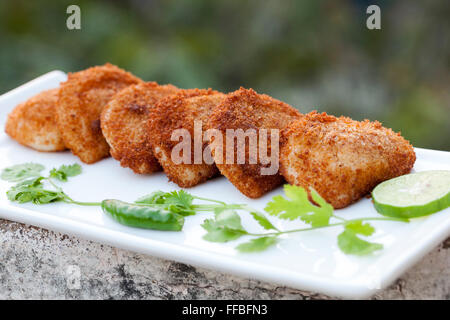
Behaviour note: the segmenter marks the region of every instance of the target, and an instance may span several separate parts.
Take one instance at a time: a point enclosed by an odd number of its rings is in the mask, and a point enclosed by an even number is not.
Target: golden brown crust
[[[158,161],[154,156],[152,151],[147,128],[147,121],[150,115],[153,111],[158,101],[181,90],[172,85],[159,85],[155,82],[148,82],[129,86],[116,94],[104,108],[101,115],[101,127],[104,136],[111,148],[110,152],[113,157],[120,162],[121,166],[131,168],[135,173],[142,174],[147,174],[162,170]]]
[[[280,159],[280,171],[289,183],[307,188],[312,187],[335,208],[343,208],[354,202],[371,191],[376,185],[385,180],[408,173],[413,167],[416,158],[412,145],[399,134],[383,126],[378,121],[372,122],[367,120],[359,122],[346,117],[336,117],[322,113],[311,112],[303,118],[292,123],[282,132]]]
[[[14,110],[9,115],[5,127],[6,133],[12,138],[24,145],[39,151],[61,151],[66,149],[60,133],[57,127],[56,120],[56,107],[58,99],[58,88],[41,92],[28,100],[16,106]]]
[[[221,173],[229,179],[231,183],[245,195],[251,198],[257,198],[279,185],[284,181],[281,175],[277,173],[272,175],[261,175],[261,168],[268,167],[259,161],[255,164],[250,164],[248,160],[249,158],[248,141],[246,140],[245,148],[246,152],[244,164],[228,164],[225,160],[221,164],[219,159],[226,159],[226,129],[240,129],[245,130],[250,129],[254,129],[258,135],[260,129],[283,129],[293,120],[302,116],[297,110],[285,103],[263,94],[257,94],[253,89],[247,89],[241,88],[229,94],[222,104],[216,108],[207,125],[207,129],[216,129],[220,131],[224,137],[222,144],[212,139],[210,144],[217,166]],[[271,154],[271,144],[269,135],[267,146],[268,154]],[[237,152],[237,144],[235,144],[235,156]]]
[[[158,159],[170,181],[177,183],[181,187],[192,187],[216,175],[219,172],[214,164],[208,164],[202,161],[199,163],[194,163],[194,121],[202,121],[203,127],[215,107],[222,102],[226,95],[210,89],[206,90],[202,89],[185,89],[176,94],[161,100],[157,105],[150,117],[148,125],[149,134],[154,154]],[[177,145],[180,141],[171,141],[172,133],[176,130],[181,128],[186,129],[189,133],[191,137],[191,164],[182,163],[176,164],[171,160],[172,148]],[[206,141],[202,146],[202,151],[207,147]]]
[[[66,146],[85,163],[94,163],[109,155],[109,147],[101,132],[100,123],[100,115],[103,108],[116,93],[127,86],[141,82],[141,80],[129,73],[117,67],[110,64],[104,64],[106,65],[93,67],[76,73],[69,73],[67,81],[62,83],[60,88],[57,112],[57,123]]]

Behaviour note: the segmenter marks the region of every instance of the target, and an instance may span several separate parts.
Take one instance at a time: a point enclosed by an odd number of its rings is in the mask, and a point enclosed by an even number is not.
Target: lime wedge
[[[376,210],[383,215],[392,217],[409,218],[424,216],[440,211],[450,206],[450,171],[425,171],[423,172],[415,173],[401,176],[384,182],[375,187],[372,193],[372,196]]]

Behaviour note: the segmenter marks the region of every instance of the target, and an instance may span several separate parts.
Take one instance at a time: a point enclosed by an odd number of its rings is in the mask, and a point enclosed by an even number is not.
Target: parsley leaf
[[[372,253],[383,248],[383,245],[378,243],[373,243],[362,239],[357,236],[359,234],[367,236],[373,234],[375,229],[368,223],[363,224],[361,220],[350,222],[345,225],[345,229],[342,233],[338,235],[338,246],[343,252],[347,254],[360,255],[367,255]]]
[[[25,163],[8,167],[3,170],[1,175],[1,179],[11,182],[16,182],[24,180],[29,178],[36,177],[40,176],[40,172],[46,168],[40,164],[32,163]]]
[[[261,237],[253,239],[247,242],[241,244],[236,247],[237,250],[241,252],[256,252],[263,251],[269,247],[277,243],[278,242],[278,238],[273,236],[267,236],[265,237]]]
[[[319,205],[317,206],[310,202],[308,198],[308,194],[304,188],[285,184],[284,189],[287,199],[281,196],[276,196],[272,198],[272,201],[267,204],[265,211],[272,215],[278,216],[279,218],[293,220],[299,218],[306,223],[310,224],[313,227],[325,226],[329,224],[329,221],[333,213],[333,207],[329,204],[313,189],[311,189],[311,198]]]
[[[81,174],[82,170],[82,167],[78,164],[74,164],[70,165],[63,165],[58,168],[59,169],[53,168],[50,172],[50,178],[54,178],[64,182],[66,182],[68,177],[72,177]]]
[[[30,179],[22,182],[13,187],[7,191],[7,196],[10,201],[16,201],[20,203],[32,202],[35,204],[46,204],[52,202],[63,200],[66,198],[65,193],[58,191],[45,190],[42,183],[43,177],[38,177],[40,178]]]
[[[243,227],[239,215],[234,211],[230,210],[226,210],[216,214],[215,219],[206,219],[201,226],[207,231],[207,234],[202,237],[206,240],[213,242],[225,242],[237,239],[244,235],[248,233]]]
[[[278,230],[262,213],[258,212],[250,212],[250,213],[257,222],[266,230]]]

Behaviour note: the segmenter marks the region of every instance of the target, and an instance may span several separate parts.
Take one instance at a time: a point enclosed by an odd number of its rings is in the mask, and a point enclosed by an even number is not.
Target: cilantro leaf
[[[68,177],[72,177],[81,174],[82,170],[82,167],[78,164],[73,164],[71,165],[63,165],[58,168],[59,169],[53,168],[50,172],[50,177],[53,178],[66,182]]]
[[[244,233],[235,230],[229,229],[226,227],[219,227],[215,225],[213,220],[206,219],[202,225],[202,226],[208,233],[203,236],[203,239],[212,242],[226,242],[240,238]]]
[[[141,197],[135,201],[135,203],[144,204],[164,204],[165,200],[165,195],[168,193],[159,190],[158,191],[152,192],[153,193]]]
[[[263,251],[269,247],[277,243],[279,238],[271,236],[267,236],[265,237],[261,237],[253,239],[247,242],[241,244],[236,247],[237,250],[241,252],[256,252]]]
[[[40,176],[41,171],[46,168],[42,165],[34,163],[25,163],[8,167],[3,170],[1,175],[1,179],[11,182],[16,182],[24,180],[29,178],[36,177]]]
[[[192,205],[193,200],[193,196],[183,190],[179,190],[181,191],[175,191],[168,193],[165,197],[165,203],[170,204],[176,205],[185,208],[190,208]]]
[[[346,230],[350,230],[358,234],[364,235],[365,236],[369,236],[373,234],[375,230],[373,226],[368,223],[362,223],[362,220],[358,220],[356,221],[348,222],[344,225]]]
[[[241,219],[240,217],[235,211],[231,210],[226,210],[221,212],[215,216],[215,221],[217,226],[225,227],[231,230],[239,231],[242,232],[246,232],[241,223]]]
[[[196,212],[192,204],[194,197],[182,189],[181,191],[166,192],[160,191],[156,191],[148,195],[142,197],[137,200],[136,199],[136,203],[150,205],[155,204],[160,205],[168,210],[185,216],[190,215],[194,215]]]
[[[284,190],[287,198],[280,196],[274,196],[265,208],[265,211],[272,215],[280,217],[278,218],[293,220],[298,218],[314,227],[325,226],[329,224],[329,221],[333,213],[333,207],[329,204],[313,189],[311,189],[311,197],[319,206],[315,205],[309,201],[307,192],[301,187],[289,185],[285,185]]]
[[[30,195],[26,193],[32,190],[42,190],[43,188],[41,181],[44,178],[40,177],[23,181],[12,187],[6,192],[7,196],[10,201],[18,201],[19,203],[23,203],[31,201],[31,199]]]
[[[357,236],[359,234],[367,236],[372,234],[376,230],[368,223],[363,224],[361,220],[357,221],[349,222],[345,224],[345,229],[342,233],[338,235],[338,246],[343,252],[347,254],[358,255],[367,255],[372,253],[383,248],[382,244],[370,242],[362,239]]]
[[[231,210],[226,210],[228,211],[223,211],[217,214],[214,219],[206,219],[201,226],[208,232],[203,237],[205,240],[213,242],[225,242],[237,239],[244,235],[248,233],[243,227],[241,223],[241,219],[237,213]]]
[[[258,212],[250,212],[250,213],[257,222],[266,230],[278,230],[262,213]]]
[[[63,192],[57,191],[45,190],[42,183],[43,177],[38,177],[40,178],[30,179],[22,182],[13,187],[7,191],[7,196],[10,201],[15,201],[21,203],[33,202],[35,204],[45,204],[57,201],[64,200],[66,196]]]

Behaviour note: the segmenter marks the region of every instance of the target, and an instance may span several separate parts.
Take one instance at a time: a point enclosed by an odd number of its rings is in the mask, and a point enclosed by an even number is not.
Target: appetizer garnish
[[[274,196],[264,209],[265,213],[257,211],[245,204],[228,204],[222,201],[194,196],[182,190],[170,192],[156,191],[138,199],[133,204],[115,199],[108,199],[101,202],[84,202],[75,200],[65,193],[56,181],[64,182],[81,173],[81,165],[75,164],[52,169],[48,176],[42,176],[43,165],[28,163],[3,169],[1,179],[18,183],[6,192],[9,200],[21,203],[31,202],[35,204],[45,204],[55,202],[65,202],[70,204],[88,206],[100,206],[106,214],[123,225],[140,228],[167,231],[180,231],[183,227],[185,217],[203,212],[214,213],[214,217],[204,220],[202,226],[207,232],[203,238],[212,242],[228,242],[246,236],[252,237],[249,241],[240,244],[235,248],[242,252],[254,252],[264,250],[277,243],[280,235],[293,233],[304,232],[327,227],[343,227],[344,229],[338,236],[337,246],[346,254],[359,255],[366,255],[383,248],[382,244],[370,242],[360,236],[371,236],[376,230],[368,221],[393,221],[408,222],[408,219],[401,217],[371,217],[352,219],[346,219],[335,214],[332,206],[323,199],[314,189],[310,189],[311,201],[308,197],[308,192],[301,187],[288,185],[284,186],[285,196]],[[276,227],[266,214],[285,220],[299,220],[306,224],[304,228],[285,230]],[[265,231],[259,233],[246,230],[242,225],[239,213],[250,214]],[[50,185],[50,189],[46,188],[45,184]]]
[[[234,211],[227,210],[216,213],[214,218],[205,220],[202,226],[208,233],[204,236],[205,240],[216,242],[225,242],[238,239],[243,236],[252,236],[252,240],[239,244],[236,249],[242,252],[254,252],[264,250],[278,242],[280,235],[293,233],[304,232],[329,227],[343,227],[344,229],[338,236],[338,246],[343,253],[355,255],[367,255],[383,248],[382,244],[370,242],[359,237],[362,236],[370,236],[375,232],[375,228],[367,221],[382,220],[408,222],[407,219],[375,217],[352,219],[348,220],[335,214],[332,206],[325,201],[319,194],[312,189],[311,194],[315,204],[308,199],[308,193],[301,187],[285,185],[284,189],[286,196],[274,196],[263,211],[269,214],[287,220],[302,220],[308,227],[288,230],[281,230],[273,225],[263,213],[246,208],[257,222],[266,230],[271,230],[271,232],[257,233],[246,231],[240,222],[240,216]]]
[[[377,211],[383,215],[394,217],[411,218],[425,216],[442,210],[450,206],[450,171],[440,170],[435,171],[428,171],[415,173],[402,176],[386,181],[380,184],[373,190],[372,195],[374,205]]]

